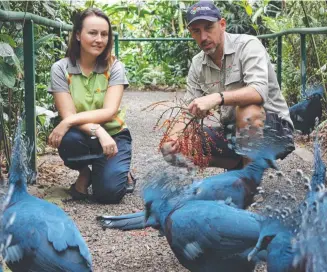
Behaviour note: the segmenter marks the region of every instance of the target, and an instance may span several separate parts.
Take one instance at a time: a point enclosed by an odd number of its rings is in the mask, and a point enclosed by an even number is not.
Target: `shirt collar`
[[[82,74],[82,72],[80,67],[79,60],[76,60],[76,64],[75,66],[72,64],[70,59],[68,57],[68,63],[67,72],[70,74]],[[93,72],[100,74],[104,73],[106,71],[106,67],[97,63],[93,70]]]
[[[228,55],[232,54],[236,52],[234,46],[235,45],[234,40],[232,40],[231,34],[230,34],[226,32],[224,34],[225,39],[224,37],[224,55]]]
[[[105,73],[103,72],[107,71],[107,67],[104,66],[99,64],[100,63],[96,63],[96,65],[94,69],[94,72],[100,74]]]

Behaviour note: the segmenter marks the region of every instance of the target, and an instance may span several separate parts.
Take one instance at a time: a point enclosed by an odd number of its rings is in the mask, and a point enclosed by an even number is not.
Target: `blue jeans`
[[[103,203],[119,203],[120,201],[126,193],[126,187],[128,176],[130,170],[131,158],[132,154],[131,147],[132,138],[128,129],[125,129],[117,134],[112,136],[116,143],[118,148],[118,153],[113,157],[109,159],[103,157],[95,159],[89,159],[78,161],[71,161],[67,159],[92,154],[102,154],[103,152],[98,139],[93,139],[88,135],[75,128],[71,128],[64,136],[58,150],[60,156],[63,160],[65,165],[70,168],[76,170],[80,170],[91,164],[92,168],[91,178],[93,195],[96,201]]]
[[[233,148],[232,140],[227,140],[227,135],[229,134],[235,137],[235,125],[232,130],[226,126],[223,128],[219,128],[211,129],[205,128],[204,131],[211,137],[212,141],[210,144],[211,155],[214,157],[227,158],[236,159],[240,159],[241,155],[237,154]],[[268,126],[272,129],[276,130],[276,136],[284,137],[288,139],[289,145],[285,147],[286,148],[276,155],[276,159],[283,159],[295,149],[294,145],[293,134],[293,129],[291,125],[286,121],[282,119],[275,113],[271,112],[267,112],[266,115],[265,126]],[[207,153],[205,145],[202,146],[204,154],[208,154]],[[222,136],[218,138],[217,134]],[[204,143],[206,141],[202,138]],[[217,147],[219,150],[218,152]]]

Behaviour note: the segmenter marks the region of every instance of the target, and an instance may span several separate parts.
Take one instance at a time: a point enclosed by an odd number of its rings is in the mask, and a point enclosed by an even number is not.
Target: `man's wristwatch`
[[[96,134],[96,130],[101,126],[99,124],[96,124],[92,125],[90,129],[91,137],[92,139],[97,138]]]

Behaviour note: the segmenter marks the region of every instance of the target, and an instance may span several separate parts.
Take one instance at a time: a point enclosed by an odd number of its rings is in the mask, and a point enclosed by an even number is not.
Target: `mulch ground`
[[[168,245],[164,237],[159,237],[157,231],[150,229],[126,232],[114,230],[103,230],[96,220],[97,215],[107,214],[116,215],[138,211],[142,209],[143,205],[140,195],[140,188],[142,184],[142,179],[151,167],[151,160],[158,160],[158,145],[160,138],[160,134],[152,129],[163,108],[158,107],[152,111],[141,111],[145,107],[157,101],[175,100],[176,93],[170,92],[125,92],[123,103],[127,111],[127,122],[133,137],[133,156],[132,167],[138,180],[136,191],[132,194],[126,195],[119,205],[101,205],[91,202],[61,201],[67,197],[63,188],[67,188],[76,180],[77,172],[66,168],[56,152],[49,149],[48,153],[38,158],[38,177],[37,184],[29,187],[30,192],[39,197],[47,199],[59,205],[74,219],[89,247],[93,258],[94,271],[143,271],[182,272],[187,270],[180,265]],[[290,154],[287,159],[277,162],[285,176],[277,177],[273,171],[267,171],[262,184],[264,192],[256,197],[257,201],[256,205],[250,209],[256,212],[262,212],[266,205],[277,206],[285,206],[294,205],[301,200],[306,192],[302,181],[296,177],[296,170],[300,169],[310,178],[312,167],[311,163],[306,162],[295,154]],[[276,197],[276,189],[283,194],[291,193],[296,197],[296,201],[289,200],[281,203]],[[297,137],[297,146],[312,149],[312,139],[308,141],[305,136]],[[200,175],[206,176],[222,172],[218,169],[210,168]],[[256,271],[266,271],[264,265],[259,265]],[[291,179],[291,185],[287,178]]]

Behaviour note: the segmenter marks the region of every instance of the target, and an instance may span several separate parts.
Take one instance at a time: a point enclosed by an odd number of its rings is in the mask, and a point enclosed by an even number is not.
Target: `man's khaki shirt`
[[[187,83],[187,91],[184,98],[188,103],[195,98],[209,94],[239,89],[246,86],[251,86],[260,94],[263,100],[263,106],[266,111],[274,112],[287,121],[292,124],[287,104],[280,90],[276,75],[266,50],[262,44],[256,37],[243,34],[233,34],[225,33],[223,64],[222,69],[219,69],[217,65],[211,60],[211,58],[202,51],[194,57],[188,74]],[[221,123],[227,124],[235,122],[235,108],[230,106],[221,106]]]

